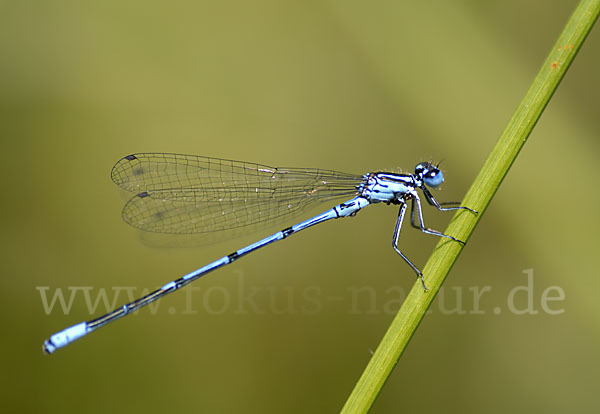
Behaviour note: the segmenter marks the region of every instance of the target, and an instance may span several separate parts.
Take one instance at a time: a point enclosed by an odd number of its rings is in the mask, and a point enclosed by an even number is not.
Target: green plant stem
[[[600,0],[582,0],[570,18],[527,92],[474,181],[463,201],[464,205],[479,211],[478,215],[462,210],[455,215],[445,233],[467,241],[527,139],[597,18],[600,11]],[[423,270],[429,291],[425,293],[420,284],[416,283],[413,287],[368,364],[343,408],[341,413],[365,413],[369,410],[435,297],[447,275],[462,249],[459,243],[441,239]]]

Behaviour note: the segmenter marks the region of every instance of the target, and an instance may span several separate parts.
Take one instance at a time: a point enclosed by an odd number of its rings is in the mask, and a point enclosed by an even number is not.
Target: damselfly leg
[[[403,254],[398,247],[398,242],[402,224],[407,205],[405,202],[402,202],[400,206],[393,237],[392,246],[394,249],[405,261],[415,272],[420,279],[424,289],[426,292],[428,289],[424,281],[423,274],[417,266],[412,263],[408,257]]]

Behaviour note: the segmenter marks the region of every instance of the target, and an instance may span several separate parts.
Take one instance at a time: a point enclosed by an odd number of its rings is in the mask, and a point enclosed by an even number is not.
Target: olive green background
[[[48,356],[41,354],[41,343],[52,333],[102,313],[121,304],[270,233],[271,229],[199,248],[154,247],[119,219],[124,199],[108,175],[114,162],[132,152],[178,152],[252,161],[277,166],[319,167],[351,172],[411,170],[419,160],[441,160],[447,181],[435,195],[441,200],[461,200],[576,5],[577,1],[458,1],[448,2],[282,1],[169,2],[147,1],[19,1],[0,1],[0,132],[2,139],[2,254],[0,392],[4,412],[83,412],[330,413],[339,411],[415,277],[390,246],[397,209],[372,205],[356,217],[324,224],[253,254],[142,311]],[[600,37],[597,28],[590,35],[447,280],[445,286],[374,405],[374,413],[418,412],[559,413],[598,410],[600,328],[598,260],[598,164]],[[400,247],[422,267],[438,240],[405,227]],[[452,215],[425,207],[425,223],[442,231]],[[289,221],[289,225],[331,206],[323,205]],[[62,291],[68,311],[50,300]],[[102,292],[108,297],[91,309]],[[472,296],[483,291],[477,305]]]

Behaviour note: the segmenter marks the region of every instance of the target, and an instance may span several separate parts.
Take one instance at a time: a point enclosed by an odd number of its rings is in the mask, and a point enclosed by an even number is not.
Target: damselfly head
[[[415,168],[415,175],[421,178],[427,186],[432,187],[436,187],[443,183],[444,179],[443,174],[440,169],[436,166],[429,162],[423,162],[418,164]]]

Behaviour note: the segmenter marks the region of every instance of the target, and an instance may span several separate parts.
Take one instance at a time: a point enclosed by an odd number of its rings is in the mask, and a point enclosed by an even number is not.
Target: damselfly
[[[465,206],[443,207],[454,203],[439,203],[427,188],[440,186],[444,179],[438,165],[427,162],[418,163],[413,173],[397,173],[381,172],[356,175],[327,170],[298,168],[277,168],[251,163],[189,155],[161,153],[140,153],[127,156],[118,161],[111,171],[112,180],[120,187],[136,195],[124,206],[123,217],[126,222],[143,230],[160,233],[209,233],[247,227],[286,217],[299,212],[309,205],[345,196],[352,198],[314,217],[287,228],[232,253],[165,285],[153,292],[94,320],[77,324],[53,335],[44,343],[44,351],[49,354],[81,337],[130,313],[188,284],[213,270],[229,264],[241,257],[262,247],[327,220],[351,216],[370,204],[381,203],[399,205],[399,211],[393,234],[392,246],[420,278],[423,288],[427,290],[422,272],[398,249],[398,241],[403,220],[409,201],[411,205],[410,221],[412,225],[425,233],[442,237],[464,244],[461,240],[424,226],[420,197],[417,190],[421,190],[427,202],[441,211],[462,209],[477,213]]]

